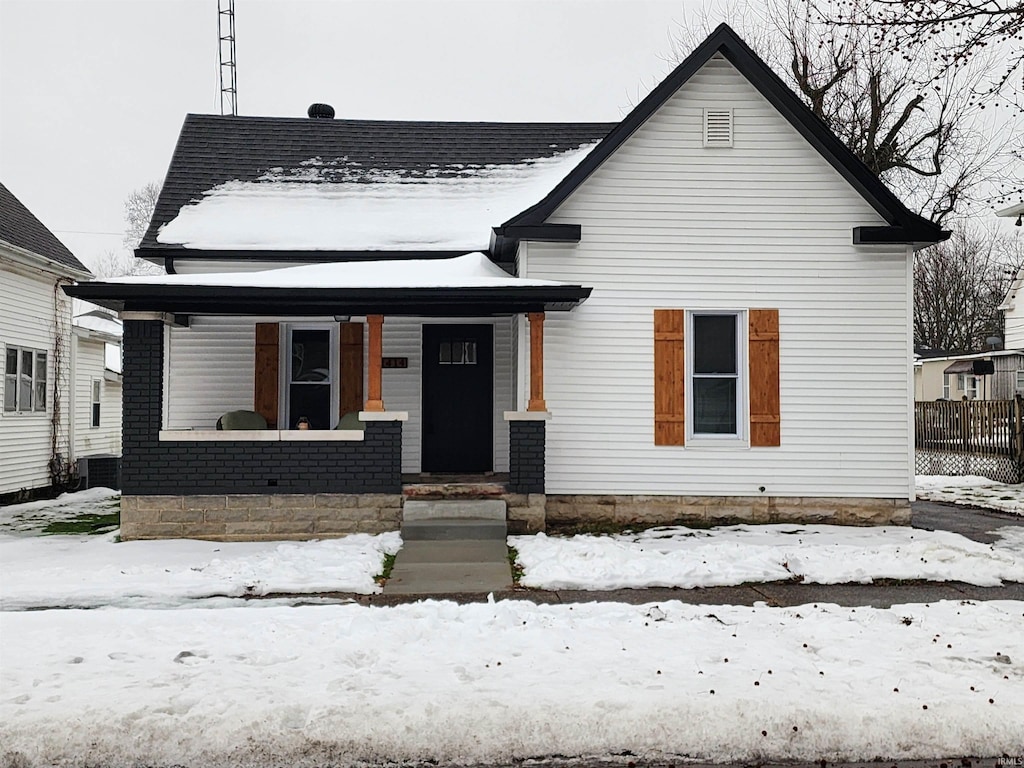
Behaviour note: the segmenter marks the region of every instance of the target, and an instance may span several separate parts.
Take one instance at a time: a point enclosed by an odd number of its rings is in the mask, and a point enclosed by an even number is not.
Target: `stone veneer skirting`
[[[910,503],[904,499],[797,497],[725,497],[626,495],[550,495],[546,496],[546,524],[558,523],[671,524],[715,525],[733,523],[823,523],[849,525],[910,524]]]
[[[378,533],[400,529],[402,494],[216,494],[212,495],[128,495],[121,498],[121,538],[127,540],[141,539],[188,538],[227,541],[304,540],[319,538],[335,538],[356,532]]]

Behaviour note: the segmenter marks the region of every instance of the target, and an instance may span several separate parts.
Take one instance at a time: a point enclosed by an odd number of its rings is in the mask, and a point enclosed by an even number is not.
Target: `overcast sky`
[[[471,120],[618,120],[669,70],[670,39],[686,8],[700,7],[702,0],[236,0],[237,76],[240,115],[303,116],[311,101],[332,103],[339,118]],[[87,265],[106,250],[121,250],[124,200],[133,189],[163,178],[185,113],[219,113],[217,0],[0,0],[0,180]]]

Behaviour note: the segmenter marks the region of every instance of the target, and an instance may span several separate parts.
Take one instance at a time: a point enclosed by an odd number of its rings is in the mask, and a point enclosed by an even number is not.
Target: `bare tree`
[[[914,264],[914,347],[956,351],[974,351],[984,348],[985,338],[1002,335],[1002,316],[999,309],[1013,276],[1024,262],[1024,241],[994,226],[981,230],[970,230],[957,226],[949,240],[918,252]]]
[[[125,201],[124,206],[126,228],[123,240],[124,246],[133,250],[137,248],[149,226],[161,188],[157,182],[149,182],[140,188],[133,190]]]
[[[140,275],[149,275],[164,274],[164,270],[157,265],[134,256],[128,252],[108,249],[99,256],[90,266],[91,270],[97,278],[101,279],[113,277]]]

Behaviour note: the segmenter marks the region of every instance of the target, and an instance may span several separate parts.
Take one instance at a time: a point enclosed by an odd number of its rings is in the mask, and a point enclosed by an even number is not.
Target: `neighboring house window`
[[[1015,390],[1016,394],[1024,395],[1024,370],[1018,370],[1016,373],[1016,385]]]
[[[750,447],[772,447],[781,445],[780,357],[779,312],[775,309],[751,309],[744,311],[685,311],[681,309],[656,309],[654,315],[654,443],[663,446],[684,446],[691,437],[697,440],[727,438],[749,440]]]
[[[744,432],[740,414],[741,394],[744,390],[741,374],[741,327],[739,313],[717,314],[692,313],[688,335],[690,351],[686,390],[691,392],[689,418],[691,436],[728,436],[741,437]]]
[[[91,427],[99,427],[101,415],[101,381],[97,379],[92,381],[91,394]]]
[[[951,399],[951,374],[943,374],[943,380],[942,399],[947,400]]]
[[[47,353],[44,351],[7,346],[5,356],[4,383],[4,412],[46,411],[47,377]]]
[[[968,400],[973,400],[977,398],[978,394],[978,381],[979,377],[973,376],[965,376],[966,382],[964,389],[965,394]]]

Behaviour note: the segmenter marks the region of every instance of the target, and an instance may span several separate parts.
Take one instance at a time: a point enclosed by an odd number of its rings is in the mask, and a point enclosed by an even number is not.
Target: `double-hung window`
[[[692,392],[690,417],[691,435],[695,437],[742,437],[744,432],[743,418],[744,382],[741,372],[743,368],[741,313],[709,313],[693,312],[690,317],[689,391]]]
[[[102,382],[98,378],[91,381],[91,415],[90,426],[97,429],[100,425],[101,411],[101,396]]]
[[[45,412],[47,405],[47,352],[8,345],[5,350],[4,385],[4,412]]]

